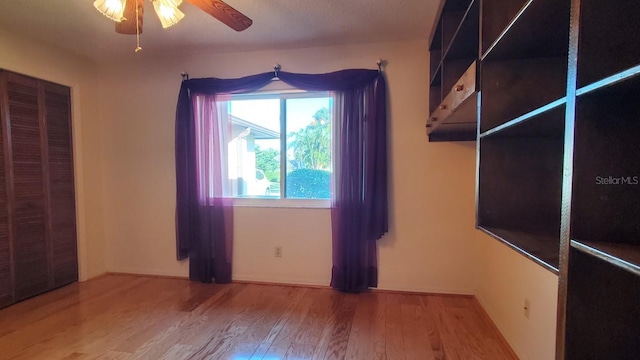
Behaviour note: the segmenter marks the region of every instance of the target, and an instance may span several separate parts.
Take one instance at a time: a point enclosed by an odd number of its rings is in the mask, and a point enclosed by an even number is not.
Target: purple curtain
[[[357,88],[336,92],[336,108],[334,126],[334,152],[338,154],[338,160],[334,166],[334,186],[332,193],[333,264],[331,286],[342,291],[355,292],[377,286],[377,251],[376,240],[380,238],[388,231],[387,212],[387,186],[386,113],[385,103],[379,99],[385,99],[385,87],[383,81],[376,81]]]
[[[331,286],[341,291],[356,292],[377,286],[377,252],[376,241],[388,231],[387,196],[386,97],[386,84],[383,74],[376,70],[354,69],[325,74],[300,74],[278,72],[279,79],[297,88],[310,91],[333,91],[335,95],[334,148],[339,154],[335,160],[332,199],[333,264]],[[224,119],[219,119],[216,99],[218,95],[250,92],[262,88],[272,81],[274,73],[270,72],[237,79],[221,79],[213,78],[184,80],[181,86],[176,113],[177,233],[177,259],[191,258],[190,277],[195,280],[225,283],[231,281],[232,211],[230,199],[224,191],[225,171],[221,165],[224,157],[222,147],[204,144],[218,140],[218,145],[223,144],[222,130],[216,133],[210,129],[224,129]],[[217,181],[223,184],[218,188],[212,187]],[[203,154],[207,154],[209,160],[202,160]]]
[[[270,82],[272,75],[262,74],[239,79],[196,79],[184,81],[181,86],[176,113],[176,172],[177,194],[176,221],[177,256],[179,260],[190,258],[190,279],[205,282],[230,283],[232,279],[231,263],[233,244],[233,212],[232,201],[229,191],[230,185],[225,166],[229,131],[228,117],[220,116],[217,99],[224,94],[257,90]]]

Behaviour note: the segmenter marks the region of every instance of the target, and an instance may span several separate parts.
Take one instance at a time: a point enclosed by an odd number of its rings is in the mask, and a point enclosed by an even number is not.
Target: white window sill
[[[298,208],[321,209],[327,209],[331,207],[331,201],[327,199],[289,199],[269,198],[266,197],[262,198],[233,198],[233,205],[239,207],[250,207],[273,208]]]

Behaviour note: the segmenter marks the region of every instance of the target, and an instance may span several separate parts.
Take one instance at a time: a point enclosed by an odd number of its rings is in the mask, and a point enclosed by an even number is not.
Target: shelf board
[[[470,96],[464,101],[446,118],[436,123],[432,123],[429,132],[428,130],[429,141],[475,141],[477,136],[477,92]]]
[[[640,245],[613,243],[597,242],[577,240],[571,240],[571,246],[576,249],[587,254],[594,256],[615,266],[626,270],[640,277]]]
[[[479,26],[479,8],[478,4],[479,0],[472,0],[466,10],[458,27],[442,56],[444,62],[444,59],[452,60],[469,57],[469,48],[475,48],[476,50],[472,55],[472,57],[477,58],[479,52],[478,48],[479,36],[478,38]],[[461,43],[460,38],[469,38],[475,41],[475,46],[470,47],[467,43]]]
[[[430,86],[439,86],[441,82],[442,66],[442,61],[440,61],[431,79],[430,80]]]
[[[637,223],[640,213],[640,186],[636,185],[634,177],[640,175],[640,148],[638,144],[640,104],[640,77],[636,76],[631,80],[588,93],[576,99],[575,116],[572,177],[571,236],[575,239],[584,239],[597,242],[640,243],[640,228]]]
[[[440,126],[438,132],[433,132],[429,134],[429,142],[459,142],[476,141],[476,135],[475,129],[476,123],[460,123],[454,124],[444,125]]]
[[[576,96],[580,96],[584,95],[625,82],[631,80],[637,80],[640,76],[640,65],[638,65],[626,70],[608,77],[599,81],[593,83],[585,86],[581,88],[576,91]]]
[[[442,21],[440,17],[440,20],[436,23],[436,27],[433,30],[430,44],[429,51],[437,51],[442,50]]]
[[[477,215],[478,225],[505,230],[517,230],[517,234],[513,231],[504,239],[556,268],[558,267],[559,233],[561,224],[562,185],[564,137],[561,132],[552,132],[553,136],[539,135],[554,127],[560,128],[564,127],[564,121],[558,121],[557,115],[547,112],[549,116],[516,126],[493,136],[480,138],[478,168]],[[560,116],[564,116],[564,111],[559,111]]]
[[[566,97],[552,102],[541,107],[533,110],[528,113],[518,117],[494,128],[488,130],[480,134],[480,138],[494,135],[498,133],[506,131],[533,119],[544,115],[555,110],[557,111],[566,104]],[[543,131],[534,132],[530,132],[530,135],[547,135],[556,131],[564,129],[564,122],[561,122],[561,126],[557,128],[553,126],[549,129],[540,129]]]
[[[429,130],[429,135],[439,135],[443,133],[461,133],[461,132],[473,134],[473,138],[469,140],[477,140],[475,139],[477,132],[477,122],[464,122],[458,121],[456,122],[446,122],[438,123],[435,127],[433,123]]]
[[[463,1],[458,1],[456,6],[452,9],[458,9],[463,5],[468,3],[464,9],[457,11],[464,11],[464,14],[449,43],[441,54],[441,58],[430,80],[430,84],[434,86],[434,83],[439,82],[442,74],[442,70],[445,59],[450,60],[454,60],[464,57],[459,54],[466,55],[465,50],[469,47],[460,43],[459,38],[466,36],[478,42],[479,18],[478,7],[474,8],[474,4],[478,3],[480,0],[465,0]],[[435,47],[433,43],[431,50],[442,51],[443,43]],[[438,26],[438,31],[442,31],[441,20]],[[476,51],[473,57],[477,60],[478,52]],[[477,26],[473,32],[473,22]],[[478,48],[477,43],[475,48]],[[476,10],[473,15],[474,9]],[[449,11],[453,11],[451,8]]]
[[[556,57],[568,54],[570,12],[570,0],[528,0],[522,8],[497,38],[482,55],[482,60],[492,60],[526,58]]]
[[[637,1],[620,1],[582,0],[580,4],[580,16],[576,18],[576,25],[578,38],[577,53],[578,62],[577,71],[577,87],[582,87],[632,67],[640,63],[640,48],[638,44],[640,40],[640,32],[635,30],[640,19],[640,8]]]
[[[482,93],[481,116],[481,133],[515,119],[524,120],[537,112],[546,111],[545,107],[549,105],[552,107],[560,104],[555,102],[567,96],[567,58],[563,57],[541,58],[512,59],[497,61],[482,62],[482,80],[481,89]]]
[[[559,238],[550,236],[538,235],[520,231],[508,230],[494,227],[480,226],[479,224],[478,228],[489,235],[495,238],[556,275],[559,274]]]
[[[448,0],[447,2],[446,0],[444,7],[443,12],[447,12],[464,11],[468,8],[471,1],[472,0]]]

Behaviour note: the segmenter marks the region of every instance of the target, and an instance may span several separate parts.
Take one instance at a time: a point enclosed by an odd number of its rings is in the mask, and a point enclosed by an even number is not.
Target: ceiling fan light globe
[[[124,20],[125,0],[95,0],[93,4],[96,9],[101,13],[113,21],[120,22]]]
[[[178,9],[176,3],[181,3],[181,0],[154,0],[153,3],[154,9],[161,23],[163,28],[167,28],[172,26],[176,24],[184,17],[184,13]]]
[[[176,8],[182,4],[183,0],[166,0],[167,2],[171,4],[175,7],[176,7]]]

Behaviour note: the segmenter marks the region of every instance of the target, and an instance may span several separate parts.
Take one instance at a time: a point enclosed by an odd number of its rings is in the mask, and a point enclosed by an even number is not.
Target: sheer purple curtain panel
[[[233,209],[229,191],[231,185],[227,172],[226,162],[230,129],[229,119],[219,107],[218,100],[225,94],[254,91],[271,82],[272,74],[262,74],[237,79],[219,79],[215,78],[187,80],[182,82],[176,112],[176,236],[177,256],[178,260],[190,259],[190,279],[203,282],[230,283],[232,279],[233,221]]]
[[[348,292],[364,291],[371,287],[377,287],[377,246],[376,241],[388,231],[387,192],[386,106],[385,101],[385,90],[384,78],[380,77],[375,81],[358,88],[335,92],[334,153],[338,154],[339,160],[334,165],[334,187],[332,191],[332,222],[333,262],[331,286],[336,289]]]
[[[195,139],[197,168],[196,166],[199,223],[198,239],[195,244],[197,251],[192,252],[190,263],[190,272],[202,282],[208,282],[214,279],[220,283],[227,283],[231,281],[231,260],[233,245],[233,207],[230,190],[231,185],[226,164],[231,127],[228,117],[219,109],[216,95],[197,95],[192,98],[194,113],[196,135]],[[219,241],[209,241],[209,239],[219,239]]]

